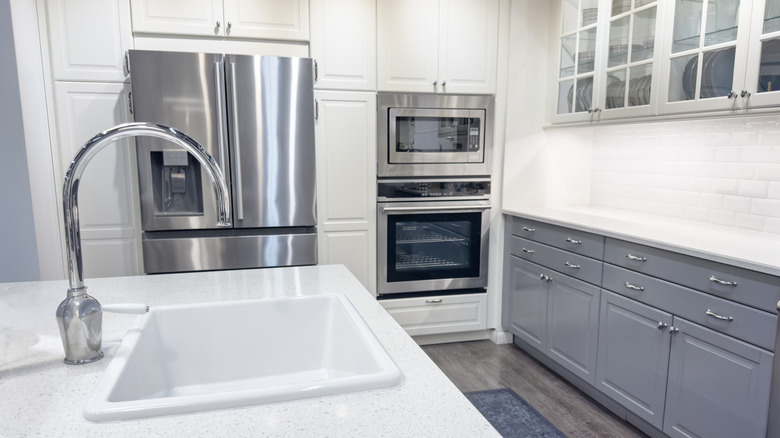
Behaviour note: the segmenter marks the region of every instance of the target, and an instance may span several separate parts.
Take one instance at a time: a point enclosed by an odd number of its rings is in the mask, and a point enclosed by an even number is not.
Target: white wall
[[[4,0],[0,4],[0,97],[3,103],[0,107],[0,132],[2,132],[2,156],[0,160],[0,282],[17,281],[31,281],[39,279],[38,257],[36,249],[32,205],[23,128],[14,41],[11,20],[10,1]]]

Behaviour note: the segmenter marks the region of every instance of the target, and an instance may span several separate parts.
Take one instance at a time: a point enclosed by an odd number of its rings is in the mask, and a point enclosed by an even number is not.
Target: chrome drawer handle
[[[706,315],[716,319],[731,322],[733,321],[733,317],[729,316],[722,316],[717,314],[713,312],[709,309],[705,312]]]
[[[669,325],[663,322],[658,322],[657,328],[658,330],[662,330],[668,326]]]
[[[635,256],[629,253],[626,256],[629,260],[636,261],[644,262],[648,260],[644,257],[641,257]]]
[[[580,244],[583,242],[580,240],[576,240],[569,237],[568,238],[567,236],[566,241],[572,244]]]
[[[540,279],[546,282],[548,282],[552,281],[552,278],[549,276],[544,274],[540,274]]]
[[[679,329],[672,326],[669,328],[669,332],[672,336],[673,335],[679,332]]]
[[[530,228],[526,226],[524,226],[523,225],[522,230],[529,232],[535,232],[535,229],[534,228]]]
[[[579,265],[575,265],[568,262],[565,262],[564,265],[569,268],[574,269],[580,269],[581,266]]]
[[[535,253],[535,250],[523,248],[521,248],[522,251],[526,253],[532,254]]]
[[[737,286],[737,282],[733,281],[729,281],[721,280],[712,275],[709,277],[709,281],[722,285],[735,287]]]
[[[425,301],[426,304],[437,304],[442,302],[442,299],[440,298],[438,299],[430,299]]]
[[[638,291],[644,291],[644,287],[642,286],[638,286],[625,282],[624,285],[626,288]]]

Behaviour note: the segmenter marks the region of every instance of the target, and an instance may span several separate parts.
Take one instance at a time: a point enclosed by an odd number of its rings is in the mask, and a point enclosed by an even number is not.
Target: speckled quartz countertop
[[[667,217],[602,208],[586,207],[556,208],[529,207],[528,208],[504,209],[505,214],[522,217],[629,241],[679,253],[703,258],[773,275],[780,276],[780,236],[682,220]]]
[[[69,367],[62,362],[64,354],[54,314],[57,306],[66,296],[67,281],[15,283],[0,283],[0,436],[100,437],[105,436],[140,437],[167,436],[296,436],[365,437],[398,436],[497,437],[498,433],[457,389],[382,307],[342,265],[94,279],[87,279],[88,292],[103,304],[137,302],[154,305],[254,299],[269,297],[309,295],[333,292],[344,294],[359,312],[403,373],[404,381],[391,388],[216,411],[115,422],[95,423],[83,419],[82,408],[117,349],[122,338],[137,316],[104,313],[103,346],[106,358],[92,364]]]

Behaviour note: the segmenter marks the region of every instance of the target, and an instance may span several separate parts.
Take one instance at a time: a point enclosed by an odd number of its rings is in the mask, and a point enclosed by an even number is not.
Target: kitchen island
[[[94,423],[83,418],[81,409],[137,316],[108,313],[103,314],[103,359],[92,364],[73,366],[63,364],[64,353],[54,314],[67,289],[67,281],[0,283],[0,437],[29,436],[231,436],[394,436],[500,436],[493,428],[383,308],[343,266],[335,265],[92,279],[87,280],[88,293],[104,304],[125,303],[144,303],[150,306],[191,303],[221,302],[265,298],[340,293],[348,298],[377,337],[404,375],[402,383],[390,388],[215,411],[114,422]]]

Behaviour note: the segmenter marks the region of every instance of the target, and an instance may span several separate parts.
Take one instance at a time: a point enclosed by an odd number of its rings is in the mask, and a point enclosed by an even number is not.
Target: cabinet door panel
[[[225,35],[235,37],[293,40],[307,41],[309,37],[309,12],[307,0],[288,0],[284,1],[272,0],[224,0],[224,17]]]
[[[222,0],[133,0],[131,5],[133,32],[206,36],[222,35],[225,25],[223,21]],[[216,26],[219,21],[221,26]]]
[[[547,283],[539,277],[545,269],[510,255],[510,289],[511,323],[510,328],[512,333],[540,350],[544,349],[547,320]]]
[[[51,0],[46,2],[46,11],[49,23],[50,54],[52,63],[53,80],[97,81],[123,82],[125,78],[124,61],[124,52],[132,47],[132,39],[129,4],[128,0],[81,0],[77,1]]]
[[[672,315],[602,289],[602,295],[596,385],[600,390],[641,418],[661,430],[662,425],[666,388],[670,341],[671,337],[667,328],[672,325]]]
[[[315,89],[345,89],[375,91],[376,87],[376,5],[374,1],[362,0],[311,0],[311,56],[317,63]]]
[[[764,437],[766,429],[773,354],[767,352],[679,318],[675,317],[673,326],[680,330],[672,338],[664,428],[664,432],[673,437]]]
[[[548,353],[551,358],[590,384],[595,384],[595,375],[597,352],[600,289],[597,287],[564,275],[552,275],[552,281],[549,282],[548,297],[547,331]]]
[[[137,202],[134,149],[129,140],[122,140],[99,152],[84,171],[78,195],[81,234],[85,264],[85,277],[136,275],[140,273],[140,260],[138,223],[134,209]],[[55,86],[55,97],[57,112],[57,140],[60,165],[56,172],[58,181],[62,181],[72,158],[81,146],[98,132],[127,121],[126,98],[129,87],[122,84],[101,84],[58,82]]]
[[[377,4],[377,43],[378,89],[384,91],[436,92],[437,88],[432,82],[437,81],[438,37],[439,19],[438,0],[379,0]]]
[[[344,264],[357,279],[368,289],[370,283],[369,268],[369,264],[372,259],[369,248],[369,240],[368,231],[321,232],[319,252],[319,257],[320,263],[335,264]]]
[[[495,93],[499,2],[495,0],[444,0],[441,4],[441,14],[438,80],[442,87],[442,91],[449,93],[473,93],[490,94]]]

